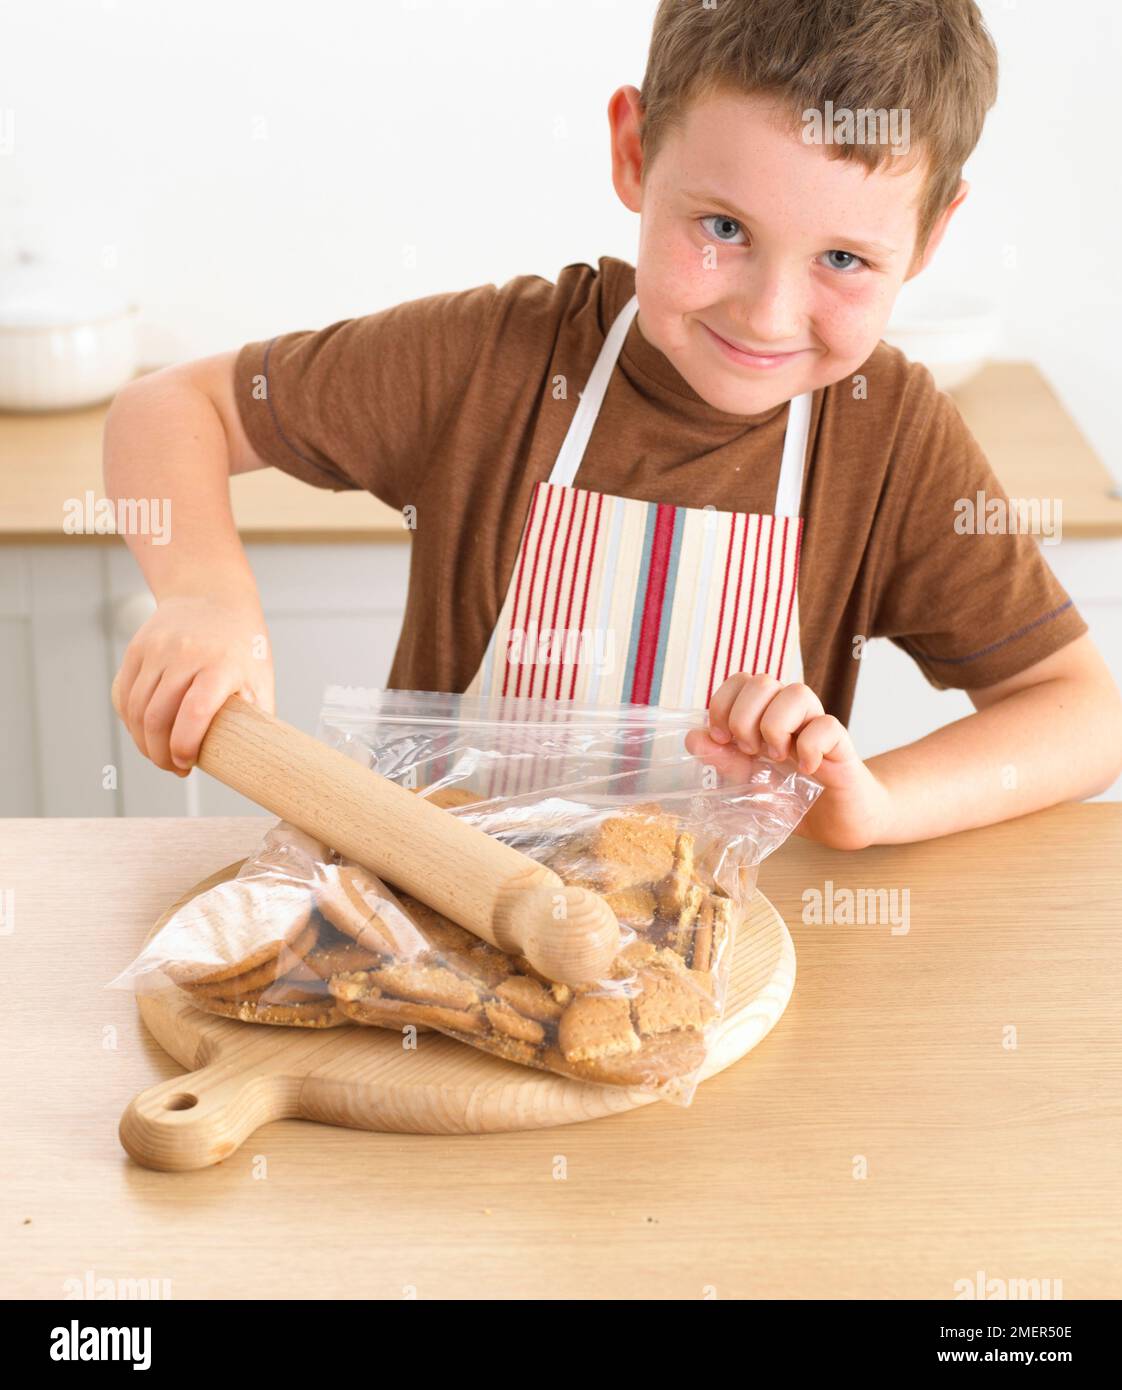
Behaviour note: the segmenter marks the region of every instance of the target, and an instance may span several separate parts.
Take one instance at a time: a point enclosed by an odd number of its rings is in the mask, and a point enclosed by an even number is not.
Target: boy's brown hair
[[[644,115],[641,134],[644,168],[649,167],[668,132],[679,126],[691,101],[724,90],[772,95],[791,112],[793,128],[805,127],[804,111],[824,112],[829,101],[835,111],[907,111],[911,155],[895,159],[887,143],[833,143],[825,146],[831,157],[857,159],[870,170],[886,163],[903,169],[926,157],[927,176],[917,215],[916,257],[922,252],[935,222],[956,194],[964,163],[980,137],[985,115],[997,97],[997,53],[974,0],[659,0],[640,97]]]

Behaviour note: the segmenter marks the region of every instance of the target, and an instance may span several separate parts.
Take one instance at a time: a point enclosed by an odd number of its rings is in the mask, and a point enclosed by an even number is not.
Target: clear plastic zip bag
[[[601,892],[620,920],[621,944],[607,978],[571,987],[545,979],[523,958],[502,953],[419,900],[283,821],[272,827],[235,877],[198,895],[170,918],[113,986],[143,990],[175,986],[199,1008],[252,1022],[321,1028],[353,1023],[390,1028],[434,1029],[513,1062],[590,1082],[634,1088],[684,1105],[690,1102],[723,1016],[734,940],[755,889],[759,864],[787,839],[823,788],[788,765],[753,759],[749,777],[732,783],[686,750],[685,735],[706,725],[705,712],[525,699],[329,687],[317,732],[320,740],[556,871],[563,880]]]

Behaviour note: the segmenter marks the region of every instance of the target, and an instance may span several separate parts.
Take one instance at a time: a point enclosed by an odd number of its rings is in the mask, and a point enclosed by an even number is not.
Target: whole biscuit
[[[186,982],[182,986],[196,996],[232,1000],[246,997],[287,975],[307,979],[313,972],[301,970],[301,963],[317,940],[317,926],[310,921],[308,926],[298,938],[264,963],[238,975],[209,982],[196,983]],[[294,956],[300,960],[292,962]]]
[[[243,975],[277,958],[284,947],[292,945],[309,927],[313,903],[310,891],[300,884],[233,878],[215,886],[188,902],[171,917],[154,940],[165,960],[163,970],[176,984],[211,984]]]

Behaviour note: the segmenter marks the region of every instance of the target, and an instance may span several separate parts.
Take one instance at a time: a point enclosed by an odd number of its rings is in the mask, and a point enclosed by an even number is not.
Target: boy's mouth
[[[729,340],[702,322],[702,327],[726,357],[740,365],[765,370],[773,369],[788,365],[805,354],[808,349],[784,352],[760,352]]]

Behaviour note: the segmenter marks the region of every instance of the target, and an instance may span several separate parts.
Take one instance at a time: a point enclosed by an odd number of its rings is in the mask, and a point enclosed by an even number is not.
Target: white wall
[[[422,294],[533,272],[552,278],[563,264],[611,254],[634,260],[638,222],[617,201],[609,178],[606,103],[616,85],[641,82],[654,0],[328,0],[315,5],[276,0],[9,0],[0,34],[0,109],[14,113],[14,147],[0,162],[0,257],[18,242],[99,265],[108,260],[144,309],[146,361],[155,364],[218,350],[289,328],[317,326]],[[927,283],[997,299],[1007,324],[1002,354],[1039,360],[1110,468],[1122,478],[1116,338],[1122,314],[1122,276],[1116,244],[1120,205],[1113,98],[1122,57],[1122,7],[1110,0],[983,0],[1003,61],[1001,97],[967,173],[975,187]]]

